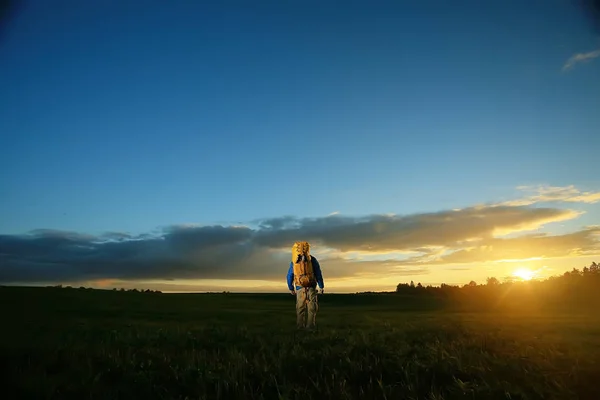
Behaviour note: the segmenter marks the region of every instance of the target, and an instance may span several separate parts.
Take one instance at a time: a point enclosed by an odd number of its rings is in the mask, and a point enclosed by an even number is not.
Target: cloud
[[[525,206],[538,203],[555,202],[578,203],[583,203],[592,204],[600,201],[600,192],[583,192],[576,188],[572,185],[564,187],[550,186],[520,186],[516,189],[531,193],[527,196],[519,199],[504,202],[499,204],[506,206]]]
[[[562,69],[566,71],[573,68],[577,63],[588,62],[593,59],[600,57],[600,49],[599,49],[585,53],[578,53],[570,57],[565,64]]]
[[[268,229],[256,231],[254,240],[260,245],[275,248],[282,247],[300,238],[345,251],[368,251],[372,252],[412,250],[422,247],[457,247],[474,238],[486,238],[498,233],[507,233],[535,229],[548,223],[568,220],[577,217],[580,213],[575,211],[552,208],[534,208],[510,206],[479,206],[456,210],[452,210],[403,216],[385,215],[377,215],[360,218],[344,217],[339,215],[320,218],[290,220],[287,216],[284,222],[275,222],[271,219],[269,224],[287,227],[283,229]]]
[[[574,219],[583,213],[575,210],[535,206],[539,203],[555,202],[570,203],[597,203],[600,199],[600,193],[583,192],[574,187],[537,186],[517,188],[525,193],[524,197],[511,201],[436,212],[404,215],[391,214],[350,217],[335,213],[321,218],[300,218],[289,216],[254,221],[253,226],[201,226],[193,224],[173,225],[151,233],[136,236],[121,232],[110,232],[96,236],[75,232],[39,229],[24,235],[0,235],[0,282],[61,282],[94,281],[105,283],[122,280],[146,280],[227,279],[284,282],[292,244],[295,240],[309,240],[313,245],[314,253],[323,264],[325,276],[330,279],[428,274],[431,269],[443,264],[457,264],[537,257],[559,257],[578,255],[600,254],[598,243],[599,228],[591,227],[566,235],[550,236],[531,232],[550,223]],[[507,238],[501,235],[517,233],[522,236]]]
[[[160,236],[143,237],[130,240],[108,240],[104,237],[78,236],[68,232],[54,232],[36,231],[27,235],[11,236],[0,236],[0,260],[3,266],[0,270],[0,281],[45,281],[54,279],[67,280],[90,279],[191,278],[201,274],[209,277],[218,275],[235,276],[235,266],[243,264],[242,260],[256,256],[256,251],[245,240],[252,234],[248,229],[216,226],[212,227],[190,228],[173,227]]]
[[[575,210],[531,206],[535,202],[548,200],[596,202],[595,193],[583,193],[572,187],[534,189],[534,194],[517,204],[494,204],[408,215],[373,215],[361,217],[351,217],[334,214],[319,218],[299,218],[287,216],[256,221],[255,228],[244,226],[200,226],[192,224],[167,227],[154,233],[135,236],[119,232],[110,232],[97,236],[82,233],[51,230],[37,230],[24,235],[0,235],[0,282],[61,282],[96,281],[105,283],[122,280],[146,280],[227,279],[284,282],[292,244],[295,240],[309,240],[324,269],[326,279],[341,279],[353,277],[376,278],[387,276],[426,274],[437,265],[464,263],[513,258],[552,257],[599,252],[596,227],[561,236],[528,235],[507,239],[498,236],[508,233],[531,231],[549,223],[577,218],[581,213]]]
[[[226,227],[222,226],[190,227],[175,226],[165,229],[161,235],[132,237],[125,234],[105,234],[97,237],[69,232],[38,230],[25,235],[0,235],[0,282],[60,282],[125,280],[218,279],[268,280],[284,282],[292,244],[287,242],[284,249],[275,249],[257,244],[254,239],[256,232],[246,227]],[[334,256],[327,258],[326,277],[335,279],[357,275],[365,276],[386,273],[402,274],[403,270],[397,270],[397,260],[386,260],[357,263]],[[421,267],[405,267],[404,271],[423,271]]]
[[[600,0],[576,0],[575,2],[580,7],[584,17],[588,19],[592,28],[593,34],[597,36],[600,35]],[[586,53],[577,53],[570,57],[564,65],[562,69],[564,71],[572,69],[577,63],[588,62],[595,58],[600,57],[600,48]]]
[[[552,258],[576,257],[600,254],[600,227],[591,227],[569,234],[559,235],[533,234],[515,238],[492,238],[480,241],[473,246],[461,249],[456,249],[433,259],[425,260],[428,265],[443,264],[462,264],[496,262]],[[416,265],[425,263],[422,259],[415,257],[406,261],[403,265]]]

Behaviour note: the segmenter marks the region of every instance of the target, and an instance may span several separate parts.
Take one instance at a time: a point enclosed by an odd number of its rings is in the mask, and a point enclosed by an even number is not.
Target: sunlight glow
[[[531,280],[534,277],[535,273],[529,269],[525,268],[519,268],[513,272],[513,276],[514,276],[521,279],[525,281]]]
[[[544,259],[544,257],[532,257],[528,258],[523,258],[511,259],[507,259],[497,260],[493,262],[495,263],[519,263],[531,261],[536,261]]]

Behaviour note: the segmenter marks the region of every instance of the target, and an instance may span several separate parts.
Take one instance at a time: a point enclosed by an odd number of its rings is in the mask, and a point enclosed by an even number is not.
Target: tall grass
[[[297,332],[295,328],[294,299],[288,295],[177,295],[48,289],[1,288],[0,293],[1,309],[5,320],[0,335],[4,398],[67,399],[372,399],[600,399],[597,381],[600,376],[600,317],[596,315],[444,312],[433,304],[408,306],[411,302],[391,297],[327,295],[321,297],[317,332]]]

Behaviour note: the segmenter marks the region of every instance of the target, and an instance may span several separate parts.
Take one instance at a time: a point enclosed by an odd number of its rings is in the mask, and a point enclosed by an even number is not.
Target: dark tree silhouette
[[[493,277],[488,277],[486,281],[487,285],[493,286],[491,285],[497,285],[499,284],[499,280],[497,278]]]
[[[443,300],[448,307],[459,307],[465,309],[497,309],[508,308],[516,310],[527,310],[543,308],[555,309],[560,308],[568,308],[573,311],[582,310],[594,310],[600,307],[600,297],[596,294],[600,292],[600,265],[595,262],[580,269],[574,268],[558,276],[553,276],[543,280],[519,281],[510,281],[500,282],[496,277],[489,277],[485,285],[478,285],[473,281],[460,287],[443,283],[438,287],[431,286],[423,287],[419,284],[416,288],[407,283],[399,283],[396,288],[396,293],[405,295],[433,297]]]

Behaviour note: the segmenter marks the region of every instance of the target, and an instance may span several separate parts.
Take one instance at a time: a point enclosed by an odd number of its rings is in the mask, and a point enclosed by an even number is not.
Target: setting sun
[[[526,281],[530,280],[534,277],[535,273],[529,269],[525,268],[519,268],[513,272],[513,276],[514,276]]]

